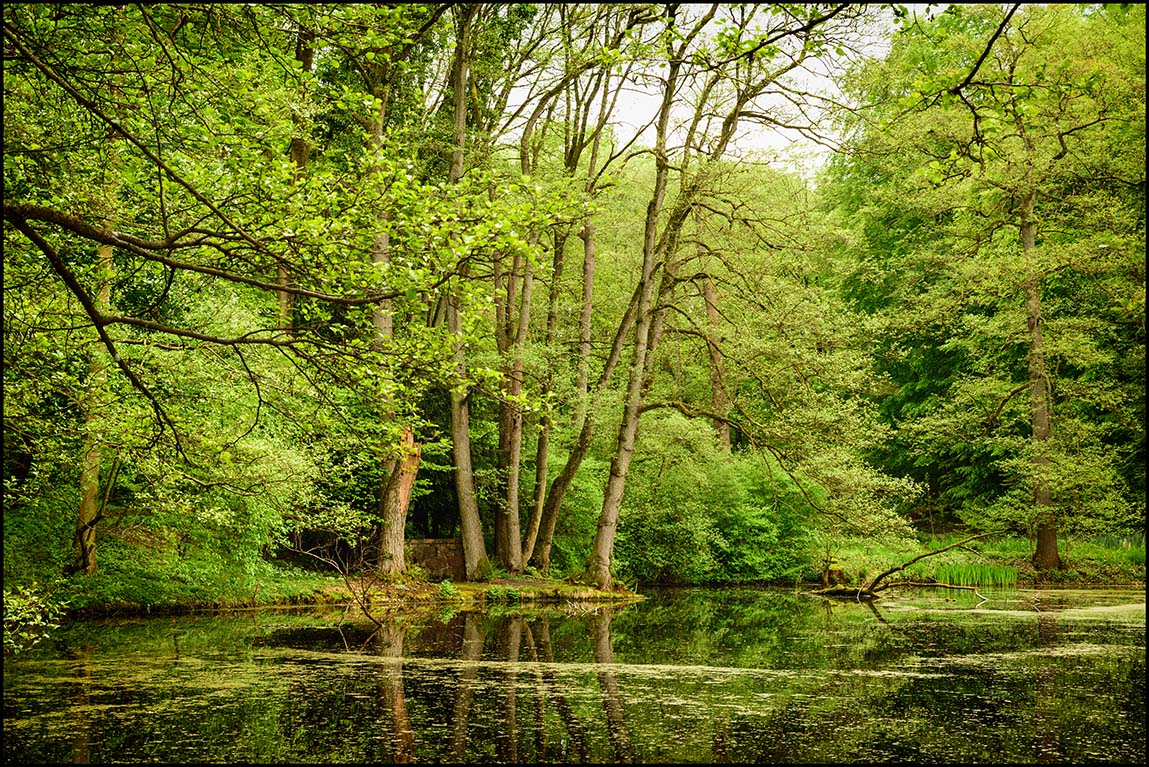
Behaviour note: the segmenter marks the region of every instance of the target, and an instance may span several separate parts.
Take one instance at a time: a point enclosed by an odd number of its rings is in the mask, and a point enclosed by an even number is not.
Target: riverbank
[[[508,576],[473,582],[432,581],[416,576],[403,576],[385,580],[367,575],[350,578],[291,568],[264,573],[245,594],[235,591],[212,598],[171,598],[148,603],[124,599],[94,600],[73,597],[62,616],[71,620],[114,615],[159,615],[283,606],[338,605],[384,611],[403,607],[434,606],[479,607],[494,603],[515,604],[615,603],[636,601],[644,598],[622,585],[607,591],[568,581],[530,576]]]
[[[370,610],[391,610],[406,606],[456,605],[461,607],[486,604],[612,602],[638,600],[645,583],[629,588],[619,579],[615,590],[603,591],[569,580],[496,572],[488,580],[473,582],[436,581],[415,567],[408,575],[387,579],[363,577],[348,581],[333,571],[321,572],[274,560],[258,562],[244,572],[163,568],[134,560],[131,567],[109,556],[99,574],[51,581],[14,579],[18,586],[30,585],[41,601],[62,608],[56,615],[62,620],[110,615],[166,614],[298,605],[347,605],[354,609],[360,602]],[[1039,571],[1032,566],[1030,544],[1025,538],[1005,537],[973,541],[922,559],[897,574],[895,579],[986,586],[1041,588],[1144,587],[1146,582],[1144,538],[1079,540],[1063,546],[1061,570]],[[760,584],[809,590],[821,585],[822,567],[828,563],[844,586],[856,588],[879,574],[929,552],[962,541],[963,533],[955,531],[893,545],[860,538],[839,540],[787,579]],[[738,583],[688,584],[679,585],[734,586]],[[6,583],[6,608],[9,590],[17,587]]]
[[[1145,587],[1146,579],[1144,536],[1117,537],[1108,536],[1087,540],[1061,540],[1061,569],[1037,569],[1032,562],[1032,543],[1023,537],[1003,536],[961,542],[970,535],[962,530],[927,535],[907,546],[877,543],[863,538],[845,539],[826,549],[823,561],[844,581],[835,585],[856,587],[893,568],[908,565],[889,577],[896,580],[936,581],[958,585],[1041,588]]]

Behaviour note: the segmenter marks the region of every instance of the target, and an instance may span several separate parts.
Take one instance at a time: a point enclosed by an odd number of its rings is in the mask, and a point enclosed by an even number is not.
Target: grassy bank
[[[351,578],[268,563],[256,573],[241,574],[226,581],[197,582],[189,579],[158,579],[105,572],[92,577],[66,579],[44,585],[33,581],[5,589],[4,651],[6,655],[31,646],[67,621],[115,615],[157,615],[254,609],[278,606],[332,605],[374,615],[415,608],[456,610],[497,605],[520,607],[580,603],[615,603],[636,601],[643,598],[623,587],[608,592],[576,583],[527,575],[513,577],[497,572],[485,582],[431,581],[419,573],[386,579],[363,575]]]
[[[1146,584],[1144,534],[1120,537],[1108,536],[1078,540],[1063,540],[1060,551],[1064,569],[1039,571],[1032,564],[1033,545],[1026,539],[1010,536],[999,536],[981,539],[922,560],[909,567],[899,578],[917,581],[935,581],[957,585],[1012,587],[1093,587]],[[861,538],[845,539],[829,550],[836,566],[842,570],[848,585],[855,586],[890,568],[904,563],[919,555],[956,543],[969,535],[966,531],[926,535],[900,546],[875,543]]]
[[[64,616],[78,618],[112,614],[156,614],[293,605],[362,605],[368,608],[392,609],[397,607],[436,604],[471,606],[492,603],[561,603],[573,601],[604,602],[642,598],[625,589],[604,591],[565,581],[525,575],[513,577],[497,572],[487,581],[468,582],[432,581],[417,571],[409,575],[386,579],[366,575],[344,578],[335,573],[318,572],[294,567],[270,564],[258,572],[221,583],[166,582],[158,584],[99,575],[83,580],[73,579],[59,583],[53,593],[53,600],[64,607]]]
[[[514,605],[632,600],[642,598],[624,586],[605,592],[572,581],[496,572],[484,582],[434,582],[417,571],[388,581],[369,577],[347,580],[333,572],[323,573],[274,562],[260,562],[246,568],[191,568],[181,559],[182,568],[156,568],[153,563],[107,557],[99,574],[46,581],[5,577],[5,639],[22,630],[33,636],[64,620],[105,615],[157,614],[292,605],[344,605],[384,611],[415,606],[451,606],[461,608],[494,604]],[[1063,570],[1038,572],[1031,564],[1032,546],[1025,538],[1004,536],[981,539],[921,560],[892,579],[947,583],[951,585],[1013,587],[1066,587],[1145,586],[1145,543],[1143,534],[1124,537],[1103,537],[1062,542]],[[964,532],[928,535],[896,545],[858,538],[839,540],[823,553],[846,580],[844,585],[858,587],[881,572],[968,537]],[[812,569],[798,579],[812,585],[818,582],[819,572]]]

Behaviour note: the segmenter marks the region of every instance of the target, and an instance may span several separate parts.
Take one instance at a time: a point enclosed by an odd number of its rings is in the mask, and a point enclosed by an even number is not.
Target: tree
[[[884,63],[861,75],[859,92],[879,122],[858,127],[851,182],[880,183],[860,210],[864,219],[884,214],[912,221],[900,236],[879,233],[904,274],[881,301],[900,312],[924,308],[925,317],[899,320],[934,338],[935,364],[945,365],[946,377],[912,383],[948,394],[950,404],[928,399],[915,411],[901,411],[931,443],[963,451],[958,472],[969,473],[971,451],[996,478],[997,496],[969,506],[967,516],[993,526],[1007,519],[1032,531],[1037,541],[1034,560],[1039,567],[1059,568],[1058,529],[1092,517],[1120,524],[1127,514],[1113,512],[1129,498],[1112,460],[1097,453],[1098,432],[1073,414],[1100,405],[1078,382],[1101,371],[1099,325],[1086,329],[1063,301],[1070,295],[1084,296],[1074,274],[1111,283],[1143,251],[1127,191],[1143,181],[1144,140],[1133,138],[1144,117],[1137,104],[1144,74],[1130,71],[1126,63],[1139,45],[1136,17],[1064,6],[1047,15],[1024,9],[952,8],[931,22],[905,27]],[[885,184],[912,183],[921,194],[890,205]],[[1015,397],[1028,393],[1028,445],[1018,441],[1021,413]],[[1066,471],[1081,472],[1087,466],[1093,491],[1074,481]],[[959,439],[941,439],[937,428],[965,428]],[[975,430],[969,420],[973,404],[983,420]],[[978,474],[981,493],[991,486]]]
[[[716,35],[713,46],[706,44],[709,26],[719,11],[718,5],[696,12],[669,5],[662,19],[663,28],[659,45],[667,72],[658,78],[661,99],[652,151],[656,172],[647,208],[635,310],[635,325],[623,414],[605,491],[595,540],[586,569],[587,577],[604,589],[611,585],[610,559],[629,466],[635,450],[645,390],[649,387],[653,353],[659,343],[665,316],[664,293],[676,283],[675,264],[684,225],[710,179],[714,164],[725,156],[740,122],[773,82],[800,65],[823,44],[824,25],[847,9],[842,5],[787,10],[763,24],[755,9],[737,9],[725,20],[731,27]],[[685,87],[697,88],[691,95],[692,114],[686,122],[682,155],[675,158],[680,188],[668,208],[667,190],[672,164],[669,148],[671,109]]]
[[[6,263],[34,273],[46,267],[75,308],[36,321],[23,300],[10,328],[50,348],[53,329],[77,325],[105,349],[112,364],[106,384],[118,397],[102,420],[116,429],[104,441],[118,446],[101,497],[108,511],[135,471],[169,464],[167,486],[183,481],[209,489],[231,487],[230,505],[256,507],[250,482],[280,480],[243,474],[232,460],[238,450],[257,448],[257,434],[269,421],[314,418],[313,404],[293,398],[301,386],[337,420],[347,415],[346,401],[360,396],[377,401],[382,388],[397,411],[408,410],[428,383],[448,380],[445,350],[431,334],[410,334],[383,346],[370,343],[372,323],[387,308],[408,312],[421,294],[435,289],[456,267],[424,256],[442,229],[436,198],[399,171],[375,174],[373,183],[354,185],[335,173],[337,162],[306,164],[305,118],[288,107],[308,85],[305,19],[282,25],[277,8],[54,8],[27,6],[5,13],[5,41],[12,55],[5,83],[8,99],[5,215]],[[402,239],[391,259],[420,267],[372,271],[347,254],[379,254],[377,209],[389,209],[405,214],[394,230]],[[213,373],[246,391],[189,409],[181,398],[207,359],[215,362]],[[56,101],[79,129],[47,145],[42,138],[54,118],[27,109],[36,92]],[[306,445],[280,443],[277,468],[318,447],[316,429]],[[108,255],[115,272],[81,263],[74,255],[85,243]],[[98,160],[89,136],[115,136],[115,164]],[[285,501],[254,531],[279,527],[290,503],[276,489],[267,497]],[[30,371],[26,354],[6,375],[5,388]],[[383,435],[393,454],[403,444],[402,428]],[[114,206],[95,205],[97,189],[113,189]],[[215,433],[203,424],[223,412],[227,428]],[[375,429],[361,420],[346,424],[351,433]],[[295,319],[289,330],[283,316],[289,302]],[[291,482],[299,506],[308,492]],[[90,511],[94,480],[85,480]],[[310,470],[296,474],[304,483],[315,479]],[[275,430],[309,431],[277,422]],[[44,440],[50,427],[23,440]],[[184,488],[189,500],[201,492]],[[177,356],[185,366],[179,381]]]

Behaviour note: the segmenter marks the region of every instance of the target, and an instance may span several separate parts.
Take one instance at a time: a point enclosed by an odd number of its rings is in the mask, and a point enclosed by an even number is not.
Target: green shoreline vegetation
[[[3,5],[3,574],[6,652],[83,615],[340,603],[364,616],[404,604],[466,605],[637,599],[649,585],[761,585],[843,596],[941,584],[957,589],[1144,584],[1146,507],[1145,5],[1134,4],[996,4],[264,3],[142,4],[16,3]],[[434,581],[416,565],[446,558],[454,581]]]
[[[4,592],[5,654],[14,653],[35,643],[65,622],[109,615],[136,616],[313,605],[356,607],[361,599],[369,612],[383,614],[394,610],[451,608],[466,609],[497,604],[511,606],[622,603],[643,598],[641,585],[632,590],[622,585],[608,592],[566,580],[494,572],[486,582],[430,581],[417,565],[407,574],[386,580],[370,577],[343,578],[338,575],[269,562],[262,572],[232,582],[232,586],[209,595],[178,580],[166,580],[161,592],[154,583],[132,589],[129,580],[116,584],[115,591],[99,592],[91,581],[59,583],[52,593],[36,584]],[[922,561],[904,573],[903,581],[997,588],[1100,588],[1122,586],[1146,586],[1144,535],[1123,537],[1103,536],[1094,540],[1072,543],[1065,570],[1040,572],[1031,564],[1032,544],[1024,539],[1003,536]],[[846,586],[860,586],[866,579],[902,560],[955,543],[959,535],[921,535],[917,549],[894,549],[859,540],[846,541],[837,549],[834,563],[843,569]],[[814,592],[820,577],[812,565],[792,583],[779,581],[755,584]],[[356,609],[348,619],[363,620],[363,615]],[[748,584],[678,584],[685,585],[735,586]],[[69,590],[78,587],[89,589],[85,594]]]

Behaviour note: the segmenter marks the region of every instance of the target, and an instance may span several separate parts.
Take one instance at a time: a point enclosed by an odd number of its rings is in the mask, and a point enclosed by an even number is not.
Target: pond
[[[104,620],[73,623],[42,644],[5,662],[3,722],[6,762],[199,762],[858,762],[1145,762],[1145,591],[984,591],[986,602],[966,592],[907,592],[876,604],[827,601],[779,589],[654,589],[643,602],[613,608],[569,604],[547,608],[489,607],[484,611],[396,613],[376,632],[355,613],[328,609],[255,611],[225,615]]]

